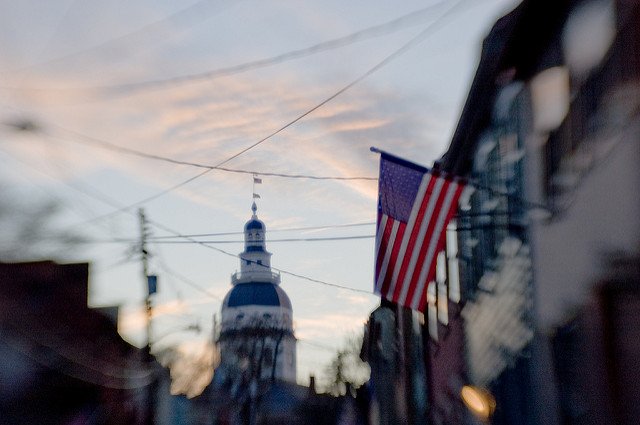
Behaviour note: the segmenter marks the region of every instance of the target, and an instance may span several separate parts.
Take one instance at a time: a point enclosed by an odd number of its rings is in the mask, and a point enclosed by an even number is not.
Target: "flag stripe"
[[[386,275],[386,268],[388,265],[387,247],[390,239],[391,229],[393,225],[393,220],[389,218],[386,214],[379,213],[379,223],[376,238],[376,251],[377,255],[376,264],[376,274],[377,278],[375,288],[375,293],[381,294],[382,281],[379,277]]]
[[[425,227],[425,231],[424,238],[418,252],[414,252],[417,261],[410,275],[404,285],[410,288],[414,289],[418,282],[426,283],[430,279],[426,279],[426,282],[419,275],[419,271],[427,264],[431,265],[431,260],[428,248],[433,241],[434,232],[437,228],[439,221],[433,217],[439,217],[442,211],[443,204],[444,204],[449,192],[450,182],[444,179],[438,179],[442,184],[439,192],[433,194],[432,198],[433,202],[433,208],[430,212],[430,220],[424,223]],[[409,300],[413,299],[416,291],[412,291],[409,297]],[[406,299],[402,301],[407,302]]]
[[[444,250],[446,233],[445,230],[448,223],[456,212],[459,199],[464,189],[464,184],[457,184],[452,191],[453,192],[453,196],[447,209],[438,232],[438,236],[434,236],[434,246],[430,268],[425,270],[428,274],[425,280],[430,281],[435,279],[436,269],[436,261],[438,253]]]
[[[449,184],[445,195],[443,198],[443,204],[437,216],[434,227],[430,236],[429,243],[424,245],[428,247],[424,255],[424,261],[420,269],[420,273],[414,273],[419,282],[432,282],[435,278],[435,272],[437,255],[443,247],[444,241],[444,228],[454,212],[461,192],[460,186],[454,182]],[[409,303],[412,305],[418,305],[420,294],[415,294],[414,299]]]
[[[380,270],[378,271],[376,287],[380,294],[383,294],[382,289],[390,260],[396,233],[398,232],[399,222],[386,215],[383,215],[383,219],[385,223],[383,230],[381,244],[378,256],[378,261],[380,264]]]
[[[387,214],[382,214],[379,210],[378,215],[378,226],[376,230],[375,250],[376,256],[376,269],[375,267],[376,276],[380,275],[380,270],[382,263],[382,256],[379,255],[384,237],[384,230],[381,229],[386,229],[388,218]],[[377,289],[377,283],[376,286]]]
[[[437,255],[444,246],[444,229],[456,210],[464,184],[433,170],[429,171],[407,161],[398,159],[387,154],[382,153],[379,184],[378,223],[375,248],[376,252],[374,291],[386,299],[411,308],[423,311],[427,308],[427,291],[430,283],[435,277],[435,266]]]
[[[401,247],[401,243],[396,243],[402,239],[406,231],[406,224],[398,220],[393,220],[393,230],[390,236],[391,244],[387,251],[390,256],[384,258],[389,261],[385,265],[385,273],[383,277],[381,292],[387,297],[387,294],[392,293],[396,284],[392,279],[393,269],[399,254]],[[392,264],[390,269],[387,264]]]
[[[415,283],[413,283],[411,278],[415,272],[416,265],[421,263],[420,253],[421,249],[424,245],[425,237],[428,237],[429,224],[433,221],[427,218],[421,222],[417,233],[418,243],[415,249],[412,250],[412,254],[408,259],[408,273],[401,279],[403,290],[398,302],[404,305],[407,298],[407,293],[412,295],[415,291]],[[432,180],[436,182],[428,196],[425,214],[426,217],[432,217],[436,208],[437,208],[445,181],[443,179],[433,178]]]
[[[418,303],[418,310],[422,311],[424,312],[427,306],[427,289],[426,284],[425,287],[421,290],[423,295],[419,298]]]
[[[429,174],[425,174],[423,178],[415,200],[422,200],[422,202],[415,202],[411,212],[405,235],[402,241],[402,247],[399,261],[396,261],[396,265],[392,279],[395,285],[393,293],[392,301],[397,302],[402,286],[395,284],[402,281],[407,269],[407,252],[412,252],[414,248],[416,240],[416,224],[420,225],[425,213],[424,202],[429,198],[424,196],[431,191],[435,180]]]

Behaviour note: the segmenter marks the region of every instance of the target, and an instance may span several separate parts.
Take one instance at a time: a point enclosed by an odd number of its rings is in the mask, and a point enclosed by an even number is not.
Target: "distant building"
[[[280,275],[271,269],[271,254],[266,249],[266,226],[257,216],[257,206],[253,202],[251,219],[244,226],[245,249],[240,255],[241,269],[231,277],[232,288],[224,299],[221,314],[222,318],[218,340],[220,351],[220,363],[215,370],[212,383],[194,402],[199,412],[199,418],[195,423],[200,425],[221,424],[305,425],[310,424],[333,425],[341,413],[348,412],[349,400],[316,394],[313,378],[309,387],[296,385],[296,340],[293,330],[293,312],[290,300],[280,285]]]
[[[219,339],[221,358],[221,362],[216,372],[219,378],[235,379],[240,378],[257,381],[266,380],[276,380],[296,383],[296,340],[293,332],[292,307],[288,296],[280,286],[280,275],[271,269],[271,254],[266,249],[266,226],[256,215],[257,208],[255,202],[252,207],[253,215],[244,227],[245,249],[240,255],[241,270],[232,276],[232,290],[226,295],[222,307],[221,316],[222,320]]]

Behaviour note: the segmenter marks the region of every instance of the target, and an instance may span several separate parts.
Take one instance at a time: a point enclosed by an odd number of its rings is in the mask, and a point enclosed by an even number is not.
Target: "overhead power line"
[[[58,130],[69,134],[76,138],[65,139],[78,143],[87,144],[111,151],[170,163],[179,165],[183,165],[210,170],[217,170],[226,172],[287,178],[300,179],[331,180],[359,180],[376,181],[377,177],[347,176],[318,176],[299,174],[289,174],[252,170],[233,169],[212,165],[198,163],[180,160],[164,156],[148,153],[122,146],[117,145],[106,141],[55,125],[50,125]]]
[[[327,345],[316,342],[306,339],[302,338],[298,338],[297,341],[318,348],[333,352],[338,352],[339,348],[335,347],[331,347]]]
[[[229,256],[240,259],[239,255],[230,253],[223,250],[201,242],[188,235],[184,235],[174,230],[155,221],[148,220],[147,222],[175,236],[189,240],[195,243]],[[330,286],[357,292],[371,294],[370,292],[344,286],[321,281],[283,270],[274,269],[284,274],[288,274],[306,280]],[[68,187],[109,205],[114,207],[114,201],[107,198],[97,196],[93,191],[81,189],[73,184]],[[367,225],[372,223],[356,223],[354,224],[323,226],[303,227],[283,230],[281,231],[296,230],[308,230],[322,228],[328,228]],[[220,300],[217,296],[200,287],[192,282],[187,283],[216,300]],[[124,209],[120,209],[124,212],[137,217],[137,213]],[[95,218],[89,221],[94,221],[98,218]],[[186,283],[187,280],[182,281]]]
[[[276,65],[293,60],[344,47],[355,43],[389,34],[405,28],[418,25],[430,16],[431,12],[445,4],[446,0],[411,12],[383,23],[360,30],[344,36],[318,43],[314,45],[280,54],[275,56],[197,73],[167,78],[109,85],[62,88],[53,90],[64,91],[74,90],[91,91],[96,91],[101,94],[127,94],[134,91],[153,89],[185,83],[210,80]],[[175,16],[189,12],[194,8],[205,2],[199,2],[168,17],[132,33],[82,51],[76,52],[61,58],[55,59],[47,62],[52,62],[62,60],[128,37],[137,32],[145,30]],[[35,87],[30,90],[44,90]],[[3,87],[8,90],[12,87]]]
[[[381,24],[369,27],[342,37],[319,43],[315,45],[285,53],[272,57],[199,73],[168,78],[130,83],[109,85],[95,88],[104,92],[121,92],[156,88],[169,85],[212,79],[245,72],[279,64],[288,61],[343,47],[364,40],[388,34],[409,26],[418,25],[424,18],[428,14],[445,3],[443,0],[436,4],[417,10]]]
[[[358,235],[356,236],[332,237],[308,238],[299,238],[277,239],[272,239],[268,240],[269,243],[288,242],[317,242],[332,241],[347,240],[368,239],[375,238],[375,235]],[[170,240],[157,240],[153,243],[160,244],[191,244],[195,243],[208,244],[238,244],[245,242],[241,240],[230,241],[232,240],[199,240],[195,241],[187,240],[182,241]]]
[[[142,200],[111,213],[116,213],[139,206],[156,199],[185,185],[205,175],[214,169],[216,169],[260,145],[322,107],[386,65],[419,43],[428,35],[437,28],[437,24],[443,24],[444,18],[449,16],[463,0],[459,0],[455,4],[444,13],[435,21],[407,42],[350,83],[343,87],[327,98],[302,114],[265,137],[215,165],[192,177]]]
[[[331,225],[298,227],[269,229],[269,233],[299,231],[322,230],[353,227],[368,226],[375,225],[377,222],[363,222],[357,223]],[[231,235],[243,235],[244,231],[239,231],[235,232],[208,233],[194,234],[190,234],[178,236],[173,235],[169,236],[153,236],[149,237],[150,242],[156,239],[166,240],[165,239],[189,237],[191,238],[204,237],[233,236]]]
[[[193,25],[192,19],[196,18],[199,20],[206,19],[208,15],[212,12],[211,8],[222,9],[230,6],[233,2],[223,5],[218,2],[212,2],[209,0],[201,0],[148,24],[133,30],[127,33],[98,43],[88,47],[60,56],[32,64],[16,71],[21,72],[28,69],[65,61],[95,51],[123,42],[127,42],[131,46],[131,38],[139,34],[151,31],[156,28],[160,28],[169,21],[174,29],[177,24],[191,28]],[[156,34],[154,34],[153,40],[157,40]]]
[[[206,295],[220,302],[223,301],[221,297],[197,284],[191,280],[187,278],[181,274],[170,268],[165,264],[161,265],[163,270],[173,277],[178,279],[182,282],[188,285]]]
[[[225,255],[246,261],[246,259],[242,259],[239,254],[234,254],[216,247],[207,244],[192,238],[187,237],[160,223],[148,219],[147,222],[165,231],[184,238],[194,243],[213,250]],[[372,295],[372,291],[368,291],[332,283],[312,278],[285,270],[273,267],[270,268],[282,274],[290,275],[301,279],[331,287]],[[262,264],[255,263],[263,267],[270,267]]]

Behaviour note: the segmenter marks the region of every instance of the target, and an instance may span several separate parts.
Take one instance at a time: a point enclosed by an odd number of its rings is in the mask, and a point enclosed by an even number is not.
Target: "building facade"
[[[640,373],[637,341],[640,334],[639,262],[640,252],[639,140],[640,68],[640,6],[638,1],[526,1],[497,22],[484,42],[481,60],[450,148],[438,165],[442,170],[469,178],[476,190],[463,204],[457,222],[466,378],[469,383],[490,390],[497,404],[490,423],[566,424],[637,423],[640,418],[640,388],[631,377]]]

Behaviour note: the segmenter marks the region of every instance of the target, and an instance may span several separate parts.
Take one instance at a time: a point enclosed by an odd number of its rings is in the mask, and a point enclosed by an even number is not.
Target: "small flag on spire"
[[[254,175],[253,182],[254,180],[254,184],[262,184],[262,179],[255,176]]]
[[[259,199],[260,197],[260,195],[256,193],[253,193],[253,198],[255,199]]]

